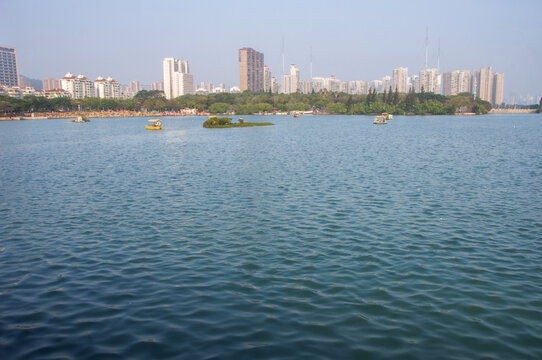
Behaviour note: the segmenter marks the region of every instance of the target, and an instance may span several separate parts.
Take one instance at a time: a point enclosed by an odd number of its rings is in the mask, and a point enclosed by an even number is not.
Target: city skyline
[[[279,1],[271,8],[245,1],[228,4],[212,1],[201,4],[183,4],[183,22],[174,17],[181,7],[174,2],[162,1],[154,5],[148,1],[107,3],[103,1],[86,4],[57,1],[45,3],[25,1],[1,4],[2,8],[12,15],[2,25],[3,34],[2,45],[17,48],[20,74],[40,79],[61,77],[67,70],[74,69],[94,79],[105,73],[125,84],[137,79],[143,84],[150,84],[161,79],[161,62],[166,57],[182,58],[190,62],[194,83],[207,82],[239,85],[238,48],[251,47],[266,55],[265,63],[277,79],[282,79],[283,43],[285,64],[295,64],[300,70],[300,80],[309,80],[311,53],[314,78],[333,75],[342,80],[371,80],[393,75],[392,70],[405,66],[413,75],[423,69],[425,62],[425,34],[429,30],[429,68],[437,67],[437,50],[440,41],[440,73],[462,69],[474,70],[489,66],[505,74],[505,103],[529,95],[536,97],[541,94],[542,75],[536,66],[542,57],[542,51],[535,44],[542,27],[536,19],[542,4],[534,1],[525,1],[519,6],[512,6],[504,2],[456,2],[453,6],[420,1],[407,7],[399,2],[388,2],[378,5],[344,1],[331,5],[321,2],[302,2],[291,4]],[[104,26],[90,32],[80,25],[81,15],[89,21],[96,19]],[[247,17],[241,26],[228,19]],[[328,16],[337,19],[337,26],[328,26]],[[52,21],[58,13],[63,13],[64,22]],[[120,33],[118,37],[109,36],[112,30]],[[264,12],[263,20],[253,15]],[[77,24],[72,32],[65,29]],[[151,19],[159,14],[161,21]]]

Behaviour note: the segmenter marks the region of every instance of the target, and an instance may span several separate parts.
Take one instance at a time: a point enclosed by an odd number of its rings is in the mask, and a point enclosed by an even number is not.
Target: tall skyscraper
[[[173,58],[164,58],[163,63],[164,89],[166,99],[172,99],[184,95],[194,93],[193,77],[189,72],[189,66],[187,61],[185,61]]]
[[[473,93],[479,98],[486,101],[491,102],[493,101],[493,77],[491,73],[492,69],[488,67],[477,70],[474,70],[473,81]]]
[[[504,77],[504,73],[496,73],[494,74],[493,85],[493,98],[492,103],[496,105],[501,105],[503,102],[503,97]]]
[[[264,86],[263,90],[266,92],[270,92],[271,90],[271,78],[272,78],[270,69],[266,64],[263,69],[264,77]]]
[[[240,88],[241,92],[248,90],[257,92],[258,91],[264,91],[264,54],[257,51],[251,48],[241,48],[239,51],[240,75]]]
[[[446,72],[442,74],[442,87],[443,95],[456,95],[462,93],[471,91],[471,79],[472,77],[470,71],[466,70],[457,70],[453,71]]]
[[[399,67],[399,68],[393,70],[393,85],[392,85],[394,92],[396,88],[398,92],[403,93],[407,93],[408,91],[408,68]]]
[[[290,70],[290,93],[296,93],[299,88],[299,80],[300,82],[299,75],[299,69],[295,67],[295,64],[292,64]]]
[[[3,84],[9,86],[19,86],[19,76],[17,58],[17,53],[15,48],[0,46],[0,85]]]
[[[419,81],[420,93],[423,87],[424,92],[431,92],[437,94],[439,93],[440,84],[439,83],[439,78],[436,67],[432,69],[424,69],[420,71],[419,76]]]

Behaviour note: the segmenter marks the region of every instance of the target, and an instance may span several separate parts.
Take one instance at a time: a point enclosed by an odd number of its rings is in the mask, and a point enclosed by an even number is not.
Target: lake
[[[364,358],[437,359],[542,359],[542,115],[487,115],[483,116],[398,116],[386,125],[375,126],[369,116],[245,116],[245,121],[272,121],[276,126],[204,130],[204,117],[164,117],[164,131],[145,131],[148,118],[91,119],[91,123],[73,123],[65,119],[0,122],[0,359],[180,358],[185,359],[357,359]]]

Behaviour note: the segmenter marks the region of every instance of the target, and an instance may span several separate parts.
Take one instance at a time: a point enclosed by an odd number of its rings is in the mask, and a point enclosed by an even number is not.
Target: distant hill
[[[25,86],[30,85],[34,87],[34,89],[39,90],[43,89],[42,88],[42,80],[38,79],[32,79],[27,77],[23,75],[20,75],[19,78],[20,86]]]

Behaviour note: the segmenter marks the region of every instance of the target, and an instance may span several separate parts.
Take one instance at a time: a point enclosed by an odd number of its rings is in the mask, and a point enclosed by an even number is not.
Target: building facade
[[[11,47],[0,46],[0,83],[9,87],[15,86],[19,86],[19,75],[16,49]]]
[[[194,93],[193,77],[189,72],[189,66],[187,61],[171,58],[164,58],[163,63],[164,92],[167,99],[172,99],[184,95]]]
[[[110,77],[106,79],[100,76],[94,81],[94,85],[97,97],[102,98],[109,98],[120,99],[121,95],[121,88],[119,83]]]
[[[409,89],[408,88],[408,68],[404,67],[400,67],[398,68],[393,70],[393,83],[392,87],[395,92],[396,88],[398,92],[403,93],[407,93]]]
[[[440,92],[439,79],[438,72],[436,68],[431,69],[424,69],[420,71],[419,76],[419,86],[420,90],[418,91],[424,90],[424,92],[429,92],[437,94]]]
[[[493,98],[492,103],[495,105],[501,105],[503,104],[503,100],[504,78],[504,73],[495,73],[493,79]]]
[[[251,48],[243,48],[239,50],[240,76],[240,88],[241,92],[248,90],[249,91],[264,91],[264,54],[257,51]]]
[[[488,67],[479,69],[473,71],[473,92],[476,96],[481,99],[489,102],[493,102],[493,77],[491,73],[492,70],[491,67]]]
[[[45,91],[59,89],[61,89],[61,79],[47,78],[42,80],[42,89]]]
[[[61,79],[61,88],[70,94],[71,98],[77,99],[78,98],[95,97],[96,93],[94,83],[83,75],[78,75],[77,77],[69,72]]]
[[[263,83],[263,91],[268,92],[272,91],[271,90],[271,78],[272,78],[270,69],[266,64],[263,69],[264,78]]]

